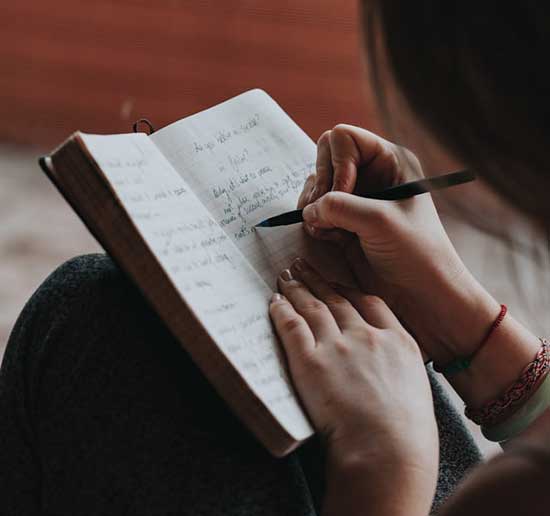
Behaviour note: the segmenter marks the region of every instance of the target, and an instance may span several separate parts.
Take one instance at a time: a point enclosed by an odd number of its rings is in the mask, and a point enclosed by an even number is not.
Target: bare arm
[[[340,244],[363,292],[381,297],[415,338],[425,352],[439,364],[445,364],[457,357],[476,355],[468,369],[448,379],[467,405],[476,408],[497,397],[517,379],[523,369],[534,357],[540,345],[538,339],[510,315],[480,350],[480,343],[499,312],[500,306],[473,277],[463,264],[447,236],[429,195],[394,203],[361,198],[351,194],[357,187],[376,189],[422,173],[417,159],[408,152],[369,132],[355,127],[341,125],[324,134],[319,141],[317,175],[307,182],[298,207],[304,207],[305,229],[315,238],[332,240]],[[369,461],[353,460],[333,461],[327,474],[328,488],[324,516],[338,514],[342,506],[350,514],[426,514],[429,508],[424,501],[433,494],[433,487],[423,480],[422,468],[412,467],[405,448],[398,447],[401,461],[392,462],[392,444],[398,442],[403,433],[414,432],[417,421],[376,440],[379,447],[378,463],[392,463],[394,469],[387,477],[397,479],[405,488],[396,491],[393,483],[379,476]],[[535,510],[547,494],[530,490],[542,465],[533,466],[525,457],[510,457],[505,456],[481,468],[447,505],[444,515],[518,514],[517,505],[499,503],[499,485],[512,487],[517,481],[518,497],[528,510]],[[550,435],[550,418],[545,414],[516,440],[539,439],[540,446],[550,448],[550,443],[540,441],[540,435]],[[350,451],[352,457],[361,457],[369,438],[357,441]],[[420,396],[419,391],[403,385],[408,403]],[[397,375],[407,370],[407,364],[394,365],[384,374]],[[378,412],[373,418],[381,421],[393,417],[388,413]],[[357,168],[366,165],[369,169],[362,178],[357,177]],[[366,400],[355,399],[359,414]],[[522,482],[523,472],[529,480],[526,488]],[[490,504],[499,507],[498,511],[487,510]],[[364,435],[369,437],[371,428],[365,427]],[[353,417],[346,423],[353,428]],[[391,363],[395,356],[386,356]]]
[[[279,280],[279,288],[284,297],[275,297],[270,308],[272,318],[287,355],[290,369],[296,388],[315,427],[322,437],[326,448],[326,477],[327,489],[322,516],[361,515],[367,511],[374,516],[424,516],[429,510],[435,490],[438,466],[438,435],[429,383],[418,346],[381,299],[366,295],[357,290],[329,285],[304,262],[295,263],[290,271],[284,271]]]
[[[403,454],[398,457],[391,457],[391,451],[380,450],[368,456],[357,457],[327,465],[327,489],[324,500],[322,516],[338,516],[343,514],[353,516],[363,516],[367,514],[374,516],[427,516],[434,494],[434,479],[423,470],[412,465],[407,467]]]

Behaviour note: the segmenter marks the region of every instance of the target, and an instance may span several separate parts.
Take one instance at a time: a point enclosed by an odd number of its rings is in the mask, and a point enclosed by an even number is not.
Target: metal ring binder
[[[139,118],[133,125],[133,132],[135,133],[140,132],[138,127],[142,124],[146,125],[148,129],[147,134],[150,135],[154,133],[155,129],[152,123],[146,118]]]

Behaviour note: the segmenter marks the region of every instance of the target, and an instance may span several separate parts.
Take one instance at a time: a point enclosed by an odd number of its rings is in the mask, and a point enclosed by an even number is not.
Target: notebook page
[[[305,178],[315,170],[316,145],[263,90],[252,90],[212,108],[167,126],[151,136],[153,140],[257,271],[271,288],[275,288],[277,274],[297,256],[302,256],[315,266],[330,280],[352,284],[351,276],[334,246],[313,240],[303,230],[301,224],[274,228],[254,228],[255,224],[271,216],[295,209]]]
[[[269,319],[268,304],[272,291],[251,267],[246,260],[204,207],[185,182],[145,134],[127,134],[110,136],[81,135],[86,146],[98,164],[112,189],[138,230],[182,297],[186,299],[198,318],[229,360],[238,370],[252,389],[287,430],[298,440],[310,435],[312,430],[295,397],[282,363],[281,351]]]

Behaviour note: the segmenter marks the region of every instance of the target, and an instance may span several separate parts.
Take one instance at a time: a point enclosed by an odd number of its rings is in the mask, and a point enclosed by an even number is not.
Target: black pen
[[[466,170],[456,172],[422,179],[405,183],[376,192],[364,194],[356,194],[364,198],[383,200],[401,200],[425,193],[450,187],[473,181],[476,177],[475,173]],[[291,211],[271,217],[257,224],[256,227],[273,227],[303,222],[302,209]]]

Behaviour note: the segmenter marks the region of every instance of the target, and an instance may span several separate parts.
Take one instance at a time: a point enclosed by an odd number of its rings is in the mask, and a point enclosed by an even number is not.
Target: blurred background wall
[[[361,125],[375,131],[380,129],[369,107],[373,104],[363,97],[356,1],[334,0],[55,0],[0,0],[0,253],[0,357],[16,317],[28,297],[52,269],[73,255],[102,250],[38,169],[35,159],[77,129],[99,133],[128,132],[136,119],[146,116],[159,127],[254,87],[266,89],[313,139],[340,121]],[[444,218],[452,239],[469,267],[501,302],[508,303],[514,313],[542,334],[550,334],[545,309],[548,305],[540,268],[534,267],[532,260],[500,240],[475,230],[458,217],[447,214]],[[511,218],[478,184],[453,194],[481,208],[476,217],[493,218],[503,227]],[[514,232],[530,242],[530,229],[521,224]],[[546,254],[542,253],[541,263],[547,266]]]
[[[340,120],[359,123],[365,120],[358,86],[361,73],[355,3],[335,0],[154,0],[18,0],[14,2],[2,0],[0,23],[0,61],[3,71],[0,81],[0,115],[3,121],[0,137],[22,143],[56,144],[76,128],[100,132],[126,132],[137,117],[148,116],[156,125],[161,126],[219,102],[253,87],[265,88],[313,137]]]
[[[16,0],[0,0],[0,211],[0,355],[14,321],[25,300],[54,267],[73,255],[100,249],[37,168],[36,156],[58,144],[75,130],[100,133],[129,132],[134,121],[146,115],[158,128],[256,86],[266,89],[313,138],[342,120],[363,125],[370,117],[364,108],[360,85],[361,73],[355,2],[332,0],[121,0]]]

